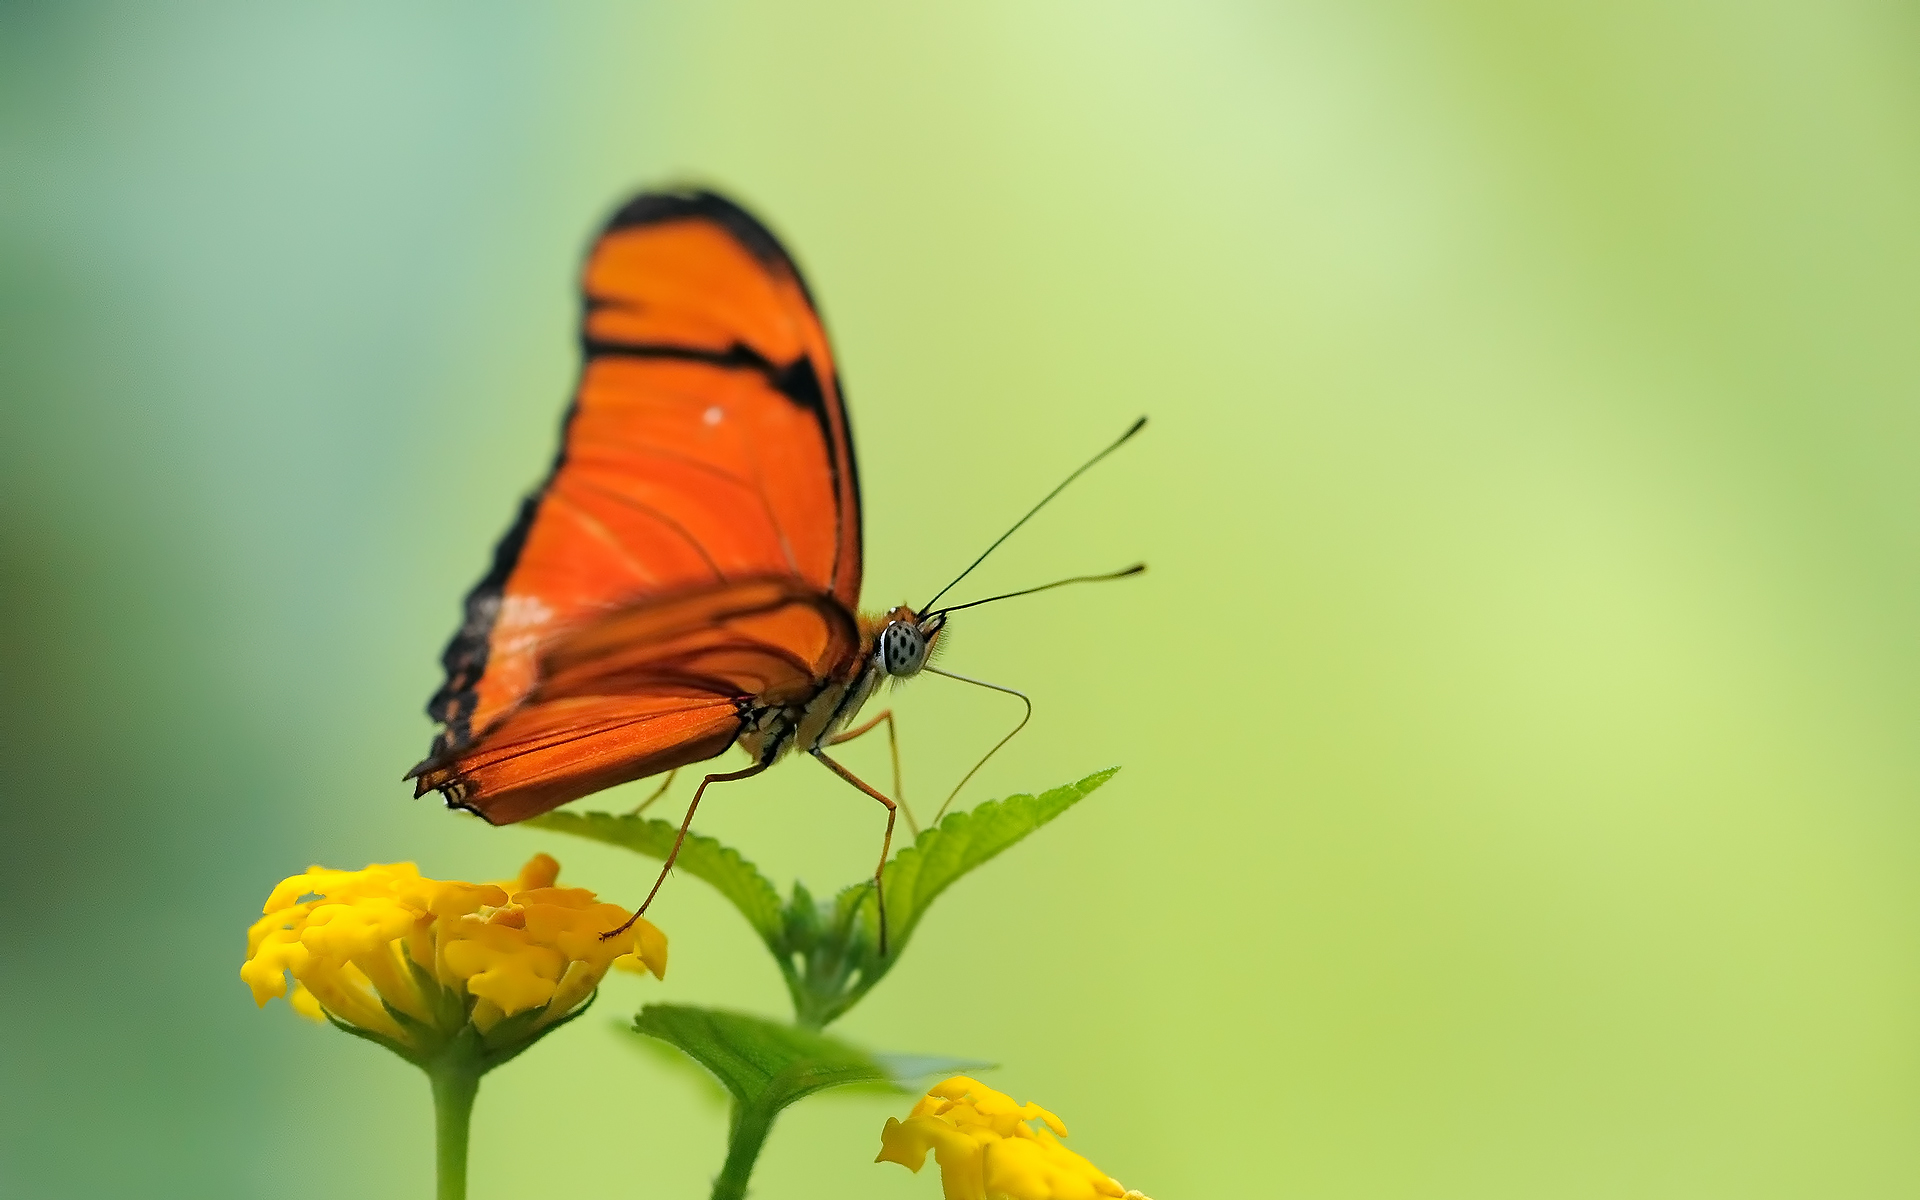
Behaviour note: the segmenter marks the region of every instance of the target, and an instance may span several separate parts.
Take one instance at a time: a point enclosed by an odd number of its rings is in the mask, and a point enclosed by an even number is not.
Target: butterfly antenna
[[[1001,600],[1028,595],[1075,583],[1086,582],[1108,581],[1128,577],[1142,573],[1146,570],[1146,563],[1138,563],[1118,571],[1103,574],[1073,577],[1038,586],[936,610],[923,614],[922,620],[938,615],[943,615]]]
[[[1139,432],[1148,421],[1143,415],[1112,444],[1094,456],[1073,472],[995,541],[965,569],[920,609],[924,614],[943,596],[961,581],[1001,544],[1077,478]]]
[[[921,668],[926,672],[1008,694],[1020,699],[1025,706],[1025,712],[1020,722],[985,754],[959,782],[941,806],[927,828],[938,826],[940,820],[960,791],[992,757],[1026,726],[1032,716],[1032,703],[1025,694],[1013,689],[928,666]]]

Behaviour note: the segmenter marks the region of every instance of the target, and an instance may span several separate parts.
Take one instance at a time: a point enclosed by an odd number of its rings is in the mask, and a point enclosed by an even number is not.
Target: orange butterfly
[[[856,614],[862,575],[861,504],[851,433],[827,337],[801,276],[777,240],[747,212],[712,192],[642,193],[610,219],[584,265],[583,369],[554,468],[495,549],[492,567],[465,599],[465,620],[442,656],[448,676],[426,710],[442,726],[427,757],[406,778],[496,825],[520,821],[605,788],[712,758],[738,743],[753,759],[748,768],[705,776],[680,827],[682,839],[708,784],[756,776],[788,752],[801,749],[888,809],[881,861],[885,865],[897,805],[832,758],[826,749],[891,721],[891,711],[847,729],[882,681],[922,671],[953,607]]]

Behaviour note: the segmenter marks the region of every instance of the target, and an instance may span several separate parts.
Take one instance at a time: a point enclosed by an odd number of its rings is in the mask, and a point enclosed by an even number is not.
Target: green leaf
[[[676,861],[676,869],[704,880],[721,892],[742,914],[770,947],[778,942],[784,923],[781,901],[774,885],[737,851],[712,838],[689,832]],[[620,846],[663,862],[671,851],[679,826],[663,820],[596,812],[580,813],[557,811],[525,821],[524,825],[573,835]]]
[[[676,1047],[709,1071],[733,1097],[727,1159],[712,1191],[717,1200],[736,1200],[744,1195],[752,1167],[777,1115],[787,1106],[822,1089],[853,1085],[911,1092],[918,1078],[931,1073],[949,1074],[986,1065],[963,1060],[922,1056],[878,1056],[821,1033],[738,1013],[687,1006],[658,1004],[645,1007],[634,1020],[634,1030]]]
[[[636,1032],[633,1017],[610,1022],[608,1026],[619,1034],[622,1041],[667,1071],[686,1080],[712,1108],[724,1111],[730,1103],[730,1095],[714,1075],[670,1043]]]
[[[1118,773],[1117,766],[1090,775],[1077,782],[1050,790],[1038,796],[1019,794],[948,815],[938,826],[922,832],[913,845],[895,856],[886,866],[883,877],[892,953],[899,954],[936,897],[961,877],[990,860],[1071,807]],[[842,898],[858,905],[867,889],[858,887],[842,892]]]
[[[846,1012],[894,966],[933,901],[952,884],[1064,812],[1117,773],[1116,766],[1036,796],[1020,794],[948,815],[937,827],[922,831],[913,845],[901,851],[885,867],[883,876],[889,922],[889,954],[879,955],[877,910],[871,880],[849,887],[814,912],[799,911],[809,900],[799,887],[786,912],[786,938],[770,944],[780,961],[801,1023],[820,1029]]]
[[[873,1055],[828,1035],[737,1013],[686,1006],[656,1004],[645,1007],[634,1021],[635,1030],[674,1045],[709,1070],[740,1103],[776,1111],[820,1089],[855,1083],[892,1085],[895,1073]]]
[[[828,1035],[735,1012],[676,1005],[647,1005],[632,1023],[634,1031],[668,1043],[699,1063],[740,1102],[779,1109],[818,1090],[850,1084],[882,1085],[889,1090],[912,1093],[924,1079],[989,1068],[991,1063],[945,1056],[873,1054]]]
[[[737,852],[709,837],[689,833],[676,866],[716,886],[748,920],[770,950],[787,985],[799,1024],[818,1030],[845,1013],[892,968],[933,901],[952,884],[1064,812],[1113,776],[1119,768],[1110,768],[1037,796],[1019,794],[951,814],[889,860],[883,873],[889,928],[889,954],[879,954],[877,909],[871,880],[844,889],[830,900],[817,900],[796,880],[791,898],[783,905],[771,882]],[[618,845],[661,860],[670,852],[678,827],[666,821],[601,813],[554,812],[531,820],[527,825]]]

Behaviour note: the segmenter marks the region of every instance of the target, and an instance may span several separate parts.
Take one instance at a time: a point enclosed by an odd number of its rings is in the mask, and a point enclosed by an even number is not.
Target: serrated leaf
[[[610,1027],[620,1034],[623,1042],[631,1046],[639,1053],[653,1060],[665,1070],[683,1078],[698,1091],[702,1099],[716,1108],[724,1109],[730,1104],[730,1095],[715,1076],[671,1043],[638,1033],[631,1018],[610,1022]]]
[[[635,1019],[634,1030],[672,1044],[706,1068],[743,1105],[772,1113],[823,1088],[856,1083],[894,1085],[895,1071],[869,1053],[827,1035],[737,1013],[686,1006],[657,1004],[645,1007]]]
[[[778,944],[784,924],[781,901],[774,885],[737,851],[713,838],[689,832],[676,860],[675,869],[707,881],[726,897],[770,946]],[[524,825],[577,836],[623,847],[663,862],[670,853],[679,826],[663,820],[595,812],[553,812],[525,821]]]
[[[871,880],[842,890],[817,917],[796,912],[803,898],[799,890],[787,910],[787,940],[770,944],[780,960],[801,1024],[820,1029],[845,1013],[893,967],[934,899],[953,883],[1065,811],[1116,774],[1118,767],[1093,773],[1079,781],[1035,796],[1019,794],[949,815],[936,827],[922,831],[912,846],[901,851],[886,865],[884,879],[889,925],[889,954],[879,954],[877,910]]]
[[[843,890],[830,900],[817,900],[796,880],[791,899],[783,905],[771,882],[736,851],[707,836],[689,834],[676,865],[718,888],[748,920],[775,957],[802,1026],[818,1030],[845,1013],[892,968],[933,901],[954,882],[1046,824],[1110,779],[1119,768],[1110,768],[1037,796],[1019,794],[950,815],[888,861],[884,875],[889,927],[889,954],[878,953],[878,920],[871,880]],[[528,825],[618,845],[661,860],[669,853],[678,827],[666,821],[601,813],[554,812],[531,820]]]
[[[888,862],[883,877],[892,948],[903,948],[936,897],[964,875],[993,858],[1062,813],[1110,779],[1120,768],[1112,767],[1036,796],[1021,793],[948,815],[938,826],[923,831],[913,844]],[[841,893],[844,900],[859,904],[871,890],[860,886]]]

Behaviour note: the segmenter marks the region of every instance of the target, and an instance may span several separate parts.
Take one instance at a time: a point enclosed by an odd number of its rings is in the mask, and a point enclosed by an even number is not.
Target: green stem
[[[476,1064],[465,1060],[465,1056],[447,1055],[427,1068],[435,1107],[437,1200],[466,1200],[467,1158],[470,1119],[482,1072]]]
[[[731,1124],[727,1159],[713,1187],[712,1200],[743,1200],[751,1173],[777,1113],[758,1106],[746,1106],[736,1103]]]

